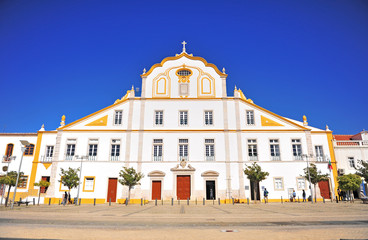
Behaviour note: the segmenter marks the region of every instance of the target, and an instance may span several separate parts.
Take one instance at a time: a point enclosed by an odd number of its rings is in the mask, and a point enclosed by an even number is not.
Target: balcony
[[[162,161],[162,156],[153,156],[153,161]]]
[[[88,156],[88,161],[96,161],[97,157],[98,156]]]
[[[188,161],[188,156],[179,156],[179,161]]]
[[[326,160],[323,156],[316,156],[316,161],[319,162],[327,162],[327,158]]]
[[[11,157],[13,156],[5,156],[7,155],[3,156],[3,160],[2,161],[3,163],[7,163],[11,162],[12,159],[16,157],[15,156]]]
[[[258,156],[249,156],[249,161],[258,161]]]
[[[52,157],[48,156],[50,157],[45,156],[41,156],[41,160],[39,161],[44,162],[52,162],[52,158],[54,157],[50,156]]]
[[[66,161],[72,161],[74,157],[74,155],[66,155],[65,158]]]
[[[293,159],[297,161],[302,161],[303,159],[304,158],[300,155],[295,155],[294,154]]]
[[[281,160],[280,156],[271,156],[271,160],[274,161],[281,161]]]
[[[215,156],[207,156],[205,157],[206,161],[215,161]]]
[[[334,141],[334,145],[340,147],[347,147],[345,146],[352,147],[368,147],[368,141],[366,140],[343,140],[339,141]]]
[[[120,156],[110,156],[110,161],[120,161]]]

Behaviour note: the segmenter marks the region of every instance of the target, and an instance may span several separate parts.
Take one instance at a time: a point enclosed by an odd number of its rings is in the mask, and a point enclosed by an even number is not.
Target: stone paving
[[[152,203],[143,206],[114,204],[110,206],[106,204],[100,205],[63,206],[55,205],[27,206],[16,207],[13,211],[0,206],[0,238],[67,239],[217,239],[338,239],[368,239],[368,205],[358,202],[352,203],[343,202],[337,203],[287,203],[218,205],[214,204],[196,205],[183,203],[172,206],[168,203],[156,206]]]

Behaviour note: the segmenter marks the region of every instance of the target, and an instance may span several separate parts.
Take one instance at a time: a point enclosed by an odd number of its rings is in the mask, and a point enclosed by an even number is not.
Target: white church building
[[[53,203],[57,203],[67,189],[59,182],[61,169],[78,168],[82,166],[80,190],[79,195],[83,203],[92,203],[96,197],[97,203],[114,202],[121,202],[128,196],[128,190],[118,182],[120,170],[124,167],[131,167],[145,175],[140,184],[133,189],[131,195],[132,201],[143,198],[147,200],[193,199],[237,199],[241,201],[263,198],[262,190],[268,188],[270,201],[280,201],[281,196],[287,200],[294,189],[300,198],[303,190],[310,194],[308,181],[301,177],[308,163],[315,163],[321,172],[330,174],[330,181],[318,183],[317,198],[334,196],[337,172],[332,140],[332,131],[318,129],[308,125],[306,117],[299,121],[280,116],[263,108],[245,96],[241,90],[235,88],[233,93],[227,93],[226,86],[227,74],[202,58],[187,54],[184,43],[182,53],[164,59],[142,74],[141,96],[136,96],[134,89],[129,90],[121,99],[113,100],[111,105],[71,123],[67,123],[64,115],[57,130],[47,131],[43,127],[36,133],[25,134],[17,133],[0,133],[0,152],[4,153],[0,174],[5,174],[7,165],[10,171],[18,171],[22,153],[19,140],[25,140],[32,144],[24,153],[21,171],[25,174],[24,181],[18,188],[16,198],[38,196],[38,187],[34,187],[34,183],[42,179],[50,181],[51,185],[46,189],[42,189],[41,196]],[[257,162],[263,170],[269,172],[267,179],[259,183],[257,196],[253,196],[254,183],[250,182],[244,174],[245,166]],[[71,189],[72,198],[77,195],[77,189]],[[333,171],[329,172],[328,163],[331,159]]]

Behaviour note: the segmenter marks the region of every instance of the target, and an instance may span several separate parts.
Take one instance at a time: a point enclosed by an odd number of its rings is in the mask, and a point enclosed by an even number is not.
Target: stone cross
[[[188,43],[184,41],[182,42],[183,46],[183,52],[187,52],[186,51],[185,45]]]

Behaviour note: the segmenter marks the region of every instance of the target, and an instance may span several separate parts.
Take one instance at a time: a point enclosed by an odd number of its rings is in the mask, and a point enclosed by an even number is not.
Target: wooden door
[[[326,199],[330,199],[330,195],[329,182],[327,181],[321,181],[317,183],[319,184],[318,185],[320,190],[321,196],[325,198]]]
[[[158,199],[156,200],[161,200],[161,181],[152,181],[152,200]]]
[[[190,176],[177,176],[177,199],[180,199],[185,200],[189,198],[190,198],[191,188]]]
[[[108,202],[111,197],[111,202],[116,202],[117,185],[117,178],[109,178],[108,189],[107,196],[107,200]]]

